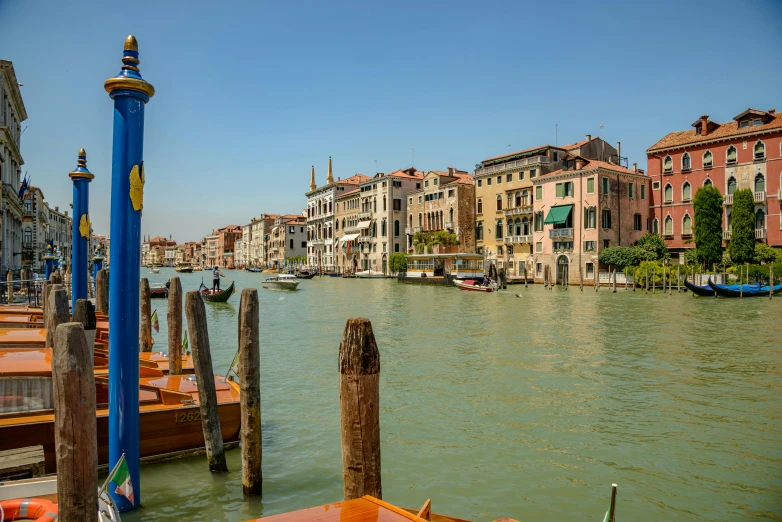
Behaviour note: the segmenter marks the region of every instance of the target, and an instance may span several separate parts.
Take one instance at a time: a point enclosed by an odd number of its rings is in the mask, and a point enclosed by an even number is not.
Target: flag
[[[239,366],[239,352],[237,351],[231,365],[230,370],[231,371],[238,376]]]
[[[156,308],[151,317],[151,326],[156,330],[154,331],[159,332],[159,322]]]
[[[604,518],[602,522],[609,522],[610,512],[610,505],[609,507],[605,514]]]
[[[29,178],[26,174],[22,181],[18,192],[18,196],[19,200],[24,199],[25,195],[29,188],[29,184],[30,182]]]
[[[189,354],[189,346],[188,335],[187,331],[185,331],[184,336],[182,343],[182,348],[185,355]]]
[[[108,479],[109,482],[113,482],[116,486],[115,493],[123,496],[128,499],[131,503],[134,503],[134,495],[131,477],[129,471],[124,452],[112,473]]]

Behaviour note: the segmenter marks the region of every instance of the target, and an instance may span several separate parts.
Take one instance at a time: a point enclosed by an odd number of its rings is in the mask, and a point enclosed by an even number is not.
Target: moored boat
[[[385,273],[381,272],[369,270],[365,270],[363,271],[359,271],[354,274],[358,278],[385,278]]]
[[[3,509],[4,520],[24,520],[31,516],[38,516],[34,513],[41,507],[47,508],[41,513],[50,513],[54,515],[49,520],[55,521],[58,512],[57,503],[57,476],[46,476],[26,479],[6,481],[0,482],[0,505]],[[98,492],[98,522],[120,522],[121,520],[119,512],[106,487],[99,487]],[[22,503],[25,503],[26,518],[20,518]],[[45,518],[37,518],[37,520],[48,520]]]
[[[299,284],[299,280],[293,274],[279,274],[279,275],[268,278],[262,282],[262,287],[267,289],[290,290],[296,290]]]
[[[230,286],[226,289],[217,292],[213,292],[205,286],[202,282],[199,288],[199,292],[204,300],[208,302],[226,302],[231,296],[234,292],[235,289],[234,282],[231,282]]]
[[[316,274],[307,270],[300,270],[295,274],[298,279],[310,279],[314,278]]]
[[[254,273],[260,273],[262,270],[259,268],[245,267],[245,271],[251,272]]]
[[[714,283],[709,279],[708,284],[719,297],[767,297],[771,293],[774,295],[782,291],[782,284],[771,287],[768,285],[761,285],[761,283],[737,285],[721,285]]]
[[[193,270],[191,271],[195,272],[199,272],[203,270],[202,267],[201,267],[197,265],[193,265],[192,268]]]
[[[699,286],[691,283],[686,276],[683,282],[686,288],[691,291],[696,295],[701,296],[709,296],[713,297],[715,294],[715,292],[708,284],[704,286]]]
[[[160,268],[155,266],[151,266],[153,267],[150,267],[150,271],[155,274],[160,273]]]
[[[190,273],[194,270],[193,266],[187,263],[178,263],[175,268],[176,272],[183,273]]]
[[[492,284],[488,286],[483,286],[482,282],[477,280],[466,279],[464,280],[455,280],[453,284],[461,290],[481,292],[487,293],[496,291],[496,284]]]
[[[150,287],[150,298],[164,298],[168,296],[168,291],[166,285],[155,285]]]

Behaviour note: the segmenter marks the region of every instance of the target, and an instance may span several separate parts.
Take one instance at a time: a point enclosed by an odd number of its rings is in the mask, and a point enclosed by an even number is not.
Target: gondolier
[[[220,290],[220,277],[223,276],[224,278],[224,274],[221,273],[218,266],[216,264],[213,271],[213,289],[211,289],[215,292],[219,292]]]

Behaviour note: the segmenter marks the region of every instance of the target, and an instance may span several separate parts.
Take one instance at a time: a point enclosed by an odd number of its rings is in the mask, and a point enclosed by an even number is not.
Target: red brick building
[[[218,264],[227,268],[234,268],[235,264],[235,244],[237,240],[241,239],[242,235],[242,227],[237,225],[231,225],[218,229],[216,233],[218,237],[217,248],[217,259],[223,261]]]
[[[722,124],[711,121],[705,114],[692,124],[693,130],[671,132],[647,150],[648,167],[647,171],[652,183],[650,206],[650,229],[662,233],[674,256],[688,248],[694,248],[693,238],[694,216],[692,201],[697,190],[705,184],[712,184],[723,194],[725,213],[723,217],[724,239],[730,239],[732,195],[737,189],[750,189],[754,192],[756,221],[756,239],[774,246],[782,246],[782,223],[780,219],[782,164],[782,116],[773,109],[766,111],[749,109],[734,117],[732,121]]]

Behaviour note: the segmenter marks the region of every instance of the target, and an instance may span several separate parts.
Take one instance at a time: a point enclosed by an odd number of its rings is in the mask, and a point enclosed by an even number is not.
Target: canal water
[[[239,521],[337,501],[342,498],[337,356],[345,320],[355,316],[371,319],[381,355],[382,498],[399,506],[419,507],[430,497],[434,512],[486,522],[503,516],[536,521],[601,520],[609,502],[611,483],[618,483],[617,519],[638,521],[687,520],[782,520],[782,300],[693,298],[690,294],[653,295],[619,289],[616,293],[515,286],[496,294],[470,293],[451,288],[403,285],[391,280],[314,279],[302,282],[297,292],[268,291],[259,287],[266,274],[226,271],[239,288],[258,287],[260,306],[264,498],[248,501],[242,497],[240,450],[228,452],[229,474],[211,475],[203,457],[142,467],[142,509],[123,515],[123,521],[192,520]],[[226,372],[236,350],[238,294],[226,304],[206,304],[215,372]],[[152,300],[159,313],[161,330],[153,335],[159,347],[166,351],[166,300]],[[197,288],[203,273],[180,274],[185,291]],[[163,282],[175,273],[163,268],[160,274],[142,274],[153,282]]]

